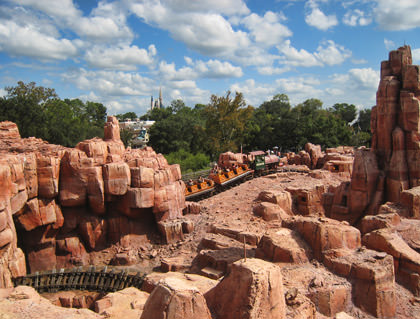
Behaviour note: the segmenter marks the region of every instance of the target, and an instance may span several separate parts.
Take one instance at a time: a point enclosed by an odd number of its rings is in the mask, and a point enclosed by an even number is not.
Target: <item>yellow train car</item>
[[[202,197],[209,196],[211,196],[215,190],[215,182],[211,179],[206,178],[199,180],[186,182],[185,193],[185,199],[189,201],[194,200],[196,200]]]
[[[247,177],[248,176],[252,176],[253,170],[252,170],[245,164],[240,164],[235,167],[233,167],[230,169],[220,170],[216,173],[214,173],[214,172],[210,174],[209,178],[213,180],[217,185],[224,186],[228,185],[243,179]]]

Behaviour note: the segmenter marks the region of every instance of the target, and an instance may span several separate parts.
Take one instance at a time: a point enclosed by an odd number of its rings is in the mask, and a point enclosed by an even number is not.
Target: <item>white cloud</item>
[[[161,2],[167,4],[172,10],[180,12],[204,12],[219,13],[227,15],[238,14],[247,14],[250,12],[244,1],[240,0],[197,0],[193,1],[189,0],[162,0]]]
[[[291,66],[300,67],[308,67],[330,65],[337,65],[342,63],[352,55],[351,51],[338,44],[331,40],[323,41],[318,47],[316,52],[311,53],[303,49],[298,50],[290,45],[290,40],[286,40],[278,49],[281,55],[281,63]]]
[[[337,25],[338,25],[338,21],[335,15],[325,15],[319,8],[317,4],[314,0],[307,1],[307,5],[310,9],[310,13],[305,16],[305,21],[307,24],[320,30],[325,31]]]
[[[76,18],[81,14],[79,10],[75,7],[72,0],[62,0],[58,1],[54,0],[14,0],[15,3],[25,6],[30,6],[34,8],[47,14],[47,15],[61,19],[70,20]]]
[[[406,30],[418,27],[420,27],[420,6],[418,0],[404,0],[400,1],[390,0],[376,0],[376,5],[374,9],[375,19],[378,23],[382,29],[389,30]]]
[[[293,78],[286,78],[278,79],[272,83],[258,83],[253,79],[249,79],[242,83],[236,83],[231,85],[230,89],[233,93],[235,91],[243,93],[244,97],[247,101],[249,103],[255,107],[257,107],[266,100],[270,100],[273,95],[280,93],[287,94],[292,104],[297,104],[309,98],[320,96],[321,91],[315,87],[320,84],[318,80],[312,77],[295,77]]]
[[[420,63],[420,49],[412,49],[412,55],[413,63],[418,64]]]
[[[321,63],[314,55],[303,49],[298,50],[290,45],[290,40],[286,40],[281,46],[278,46],[278,50],[282,55],[281,59],[284,64],[294,66],[301,66],[306,67],[319,66],[323,65]]]
[[[190,48],[206,55],[230,55],[239,47],[244,48],[248,46],[250,42],[246,33],[240,30],[234,31],[231,25],[222,15],[215,13],[189,12],[174,12],[173,8],[168,6],[166,2],[158,2],[147,0],[142,3],[133,3],[131,9],[135,14],[149,24],[156,25],[160,28],[169,31],[173,38],[183,42]]]
[[[392,40],[384,39],[384,43],[386,50],[390,51],[391,50],[395,49],[395,44]]]
[[[80,69],[63,73],[62,76],[64,81],[71,83],[83,91],[91,91],[100,96],[138,96],[145,95],[149,97],[154,85],[154,81],[148,78],[144,77],[137,73],[130,73],[118,71],[92,71],[81,68]]]
[[[347,11],[343,18],[343,23],[350,26],[364,26],[368,25],[372,22],[372,18],[370,16],[366,16],[364,12],[358,9],[353,10],[355,11]]]
[[[4,51],[13,56],[24,56],[48,60],[64,60],[70,57],[75,57],[78,53],[78,41],[71,41],[67,39],[57,39],[49,35],[41,33],[38,31],[36,26],[30,25],[21,26],[10,20],[0,20],[0,51]]]
[[[248,65],[266,66],[271,64],[277,57],[268,52],[267,48],[282,41],[286,37],[292,34],[290,30],[281,23],[284,19],[283,14],[269,11],[263,16],[255,14],[249,14],[248,10],[240,9],[240,6],[235,9],[224,11],[220,8],[215,7],[212,1],[208,0],[198,1],[157,1],[146,0],[141,3],[132,2],[130,8],[132,12],[148,24],[168,31],[173,39],[183,42],[188,48],[207,56],[219,59],[228,59],[233,62],[243,65]],[[226,6],[232,7],[236,4],[244,2],[237,0],[226,1]],[[189,6],[193,6],[195,10],[186,10]]]
[[[126,46],[105,48],[96,46],[86,52],[85,57],[86,60],[90,66],[99,68],[119,70],[135,70],[140,65],[151,65],[154,61],[154,57],[156,54],[156,49],[154,45],[149,46],[148,50],[142,49],[134,45],[130,46]]]
[[[376,71],[371,68],[356,68],[348,70],[350,71],[346,74],[335,74],[333,77],[333,82],[341,84],[345,84],[353,89],[358,90],[369,90],[376,89],[379,83],[380,77],[379,71]]]
[[[203,78],[221,78],[240,77],[243,75],[242,68],[234,66],[228,62],[224,62],[217,60],[211,59],[205,62],[200,60],[194,61],[188,57],[184,57],[184,58],[189,66],[183,67],[177,70],[174,63],[169,63],[162,61],[159,65],[159,70],[162,77],[168,80],[173,80],[177,81],[181,80]]]
[[[342,46],[338,45],[331,40],[323,42],[317,49],[317,52],[314,53],[314,56],[322,63],[330,66],[340,64],[352,55],[350,51],[346,49]]]
[[[282,68],[270,66],[265,66],[267,67],[261,67],[257,68],[258,73],[262,75],[279,75],[286,72],[290,71],[290,67],[282,67]]]
[[[72,0],[14,0],[15,3],[32,8],[44,13],[58,25],[72,30],[82,37],[86,37],[90,40],[97,41],[108,41],[112,39],[119,41],[132,39],[133,35],[131,31],[126,24],[125,14],[122,10],[122,6],[118,3],[111,3],[99,2],[98,7],[94,9],[90,17],[84,17],[82,11],[76,8]]]
[[[96,16],[87,18],[83,16],[73,23],[71,23],[71,28],[78,34],[83,37],[98,41],[107,41],[111,39],[132,39],[132,32],[128,27],[119,25],[112,18],[106,17],[100,17]]]
[[[373,68],[355,68],[350,70],[345,74],[335,74],[331,76],[331,85],[329,91],[326,93],[335,94],[334,96],[326,96],[327,100],[331,105],[339,101],[342,102],[362,105],[366,107],[369,107],[375,104],[376,98],[376,93],[380,78],[380,72],[372,69]]]
[[[7,92],[2,88],[0,88],[0,97],[3,97],[7,95]]]
[[[260,43],[264,45],[271,46],[281,42],[284,38],[289,37],[293,34],[287,27],[279,22],[286,19],[283,15],[271,11],[267,11],[262,17],[254,13],[244,18],[242,22],[250,31],[251,36],[255,42]]]

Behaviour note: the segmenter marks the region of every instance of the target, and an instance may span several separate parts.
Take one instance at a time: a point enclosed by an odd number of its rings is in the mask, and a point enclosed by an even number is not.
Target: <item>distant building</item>
[[[159,98],[155,100],[154,100],[152,95],[151,97],[151,110],[153,110],[155,108],[162,108],[164,107],[163,104],[162,91],[160,87],[159,94]]]
[[[140,148],[144,146],[148,143],[149,139],[148,129],[156,122],[154,121],[142,121],[138,119],[133,120],[128,120],[119,122],[120,130],[128,130],[131,134],[131,138],[129,142],[129,146],[136,148]]]

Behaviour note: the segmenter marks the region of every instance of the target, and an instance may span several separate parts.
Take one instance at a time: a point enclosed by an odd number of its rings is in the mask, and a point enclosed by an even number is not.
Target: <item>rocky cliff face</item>
[[[179,218],[185,205],[184,189],[179,165],[169,165],[161,154],[157,154],[149,147],[142,149],[126,149],[120,139],[118,122],[115,117],[109,117],[104,129],[104,140],[97,138],[81,142],[73,149],[51,144],[36,138],[21,139],[16,124],[9,122],[0,122],[0,283],[0,287],[11,286],[10,277],[25,274],[25,256],[20,248],[25,251],[30,272],[49,269],[90,264],[91,252],[97,251],[113,243],[125,246],[147,242],[151,227],[157,230],[156,221],[165,226],[165,221]]]
[[[409,46],[405,46],[390,52],[388,61],[383,61],[381,65],[381,78],[377,93],[377,105],[372,108],[371,122],[372,138],[372,149],[360,149],[356,151],[351,183],[341,185],[340,189],[335,193],[334,203],[329,213],[330,217],[355,223],[362,217],[367,214],[377,213],[381,205],[386,202],[400,202],[408,206],[411,216],[418,214],[413,199],[413,189],[417,189],[420,183],[420,67],[412,64],[411,50]]]

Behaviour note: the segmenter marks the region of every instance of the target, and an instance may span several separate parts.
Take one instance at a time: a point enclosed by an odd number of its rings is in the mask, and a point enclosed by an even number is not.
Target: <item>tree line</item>
[[[355,104],[337,103],[330,107],[324,108],[322,100],[310,99],[293,106],[286,94],[279,94],[257,107],[247,105],[242,94],[228,92],[222,96],[212,95],[208,104],[197,104],[193,107],[189,107],[181,100],[173,100],[169,107],[150,110],[140,118],[144,120],[152,120],[156,122],[149,130],[150,140],[148,144],[158,152],[163,153],[170,163],[180,163],[183,172],[202,169],[211,161],[217,160],[219,154],[228,151],[232,152],[273,149],[276,145],[281,152],[300,151],[307,142],[321,145],[323,149],[340,145],[369,146],[371,137],[370,128],[370,108],[358,112]],[[0,121],[8,120],[15,122],[18,126],[22,137],[34,136],[55,144],[73,147],[80,141],[97,136],[103,138],[103,128],[108,110],[103,104],[94,102],[84,102],[78,99],[60,99],[54,89],[38,86],[33,82],[26,84],[19,81],[16,87],[6,87],[6,96],[0,98]],[[137,118],[137,114],[133,112],[115,115],[120,120]],[[132,135],[120,133],[125,142]]]
[[[35,82],[31,82],[27,84],[19,81],[15,87],[5,87],[6,95],[0,98],[0,121],[8,120],[16,123],[22,137],[29,137],[33,136],[44,139],[50,143],[57,144],[69,147],[73,147],[80,141],[98,136],[103,138],[103,128],[106,120],[107,110],[103,104],[89,101],[84,102],[79,99],[60,99],[54,89],[37,86]]]
[[[182,100],[174,100],[169,107],[161,109],[153,109],[143,116],[142,120],[153,120],[157,122],[149,130],[150,138],[149,144],[158,152],[171,155],[175,162],[181,163],[190,159],[181,169],[188,170],[188,165],[196,167],[193,155],[199,155],[200,163],[205,155],[209,160],[217,160],[218,155],[222,152],[230,151],[237,152],[241,150],[245,151],[272,149],[277,146],[281,152],[302,150],[307,142],[321,145],[322,149],[344,145],[360,146],[364,145],[369,146],[371,137],[370,128],[370,109],[358,111],[354,104],[338,103],[328,108],[323,108],[323,102],[317,99],[309,99],[292,107],[288,95],[282,94],[275,95],[270,101],[266,101],[256,108],[246,104],[242,94],[227,92],[225,96],[212,96],[208,105],[197,104],[192,108],[186,106]]]

